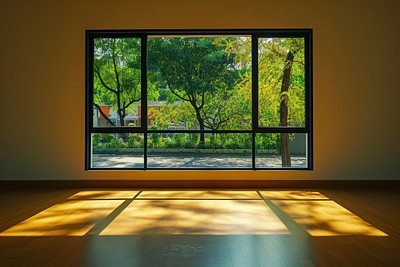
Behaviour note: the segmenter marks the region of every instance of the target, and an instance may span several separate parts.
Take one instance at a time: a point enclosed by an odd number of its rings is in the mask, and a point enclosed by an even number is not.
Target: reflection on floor
[[[379,236],[388,236],[386,234],[365,221],[351,212],[318,192],[292,191],[277,191],[273,192],[261,192],[266,202],[276,206],[296,222],[305,227],[308,233],[314,236],[356,235]]]
[[[399,251],[398,231],[393,238],[385,231],[336,201],[326,193],[314,190],[204,191],[149,191],[127,190],[81,190],[55,200],[53,204],[23,219],[22,213],[16,220],[18,210],[8,210],[9,216],[4,215],[0,230],[0,258],[6,259],[9,265],[31,265],[57,262],[61,264],[65,262],[93,266],[116,266],[120,265],[135,266],[231,266],[337,266],[349,261],[353,264],[370,264],[364,257],[364,253],[374,260],[382,260],[389,265],[396,262],[393,257],[388,256],[387,252]],[[330,245],[324,244],[327,238],[335,238],[334,250],[319,250]],[[368,250],[367,243],[386,257],[381,258]],[[346,259],[347,248],[353,250],[353,258]],[[0,194],[0,207],[5,204],[6,196]],[[53,246],[65,246],[68,251],[61,251]],[[82,251],[72,250],[68,247],[73,245]],[[25,249],[24,257],[15,256],[20,254]],[[325,262],[326,258],[330,258],[331,262]],[[4,224],[4,217],[9,219]]]
[[[96,223],[103,219],[124,201],[118,200],[100,200],[96,201],[84,200],[72,200],[61,204],[57,204],[44,211],[39,213],[1,233],[0,236],[65,236],[82,236],[88,233]]]
[[[300,225],[304,226],[308,233],[314,236],[335,235],[353,235],[386,236],[386,234],[318,192],[272,191],[236,191],[149,191],[145,192],[129,191],[82,191],[70,197],[65,203],[57,204],[34,216],[2,232],[0,236],[50,236],[54,235],[81,236],[86,234],[97,225],[110,221],[99,234],[104,235],[170,234],[225,235],[231,235],[254,234],[258,235],[279,234],[289,234],[288,230],[270,206],[274,205],[284,212]],[[118,213],[115,218],[106,220],[110,215]]]

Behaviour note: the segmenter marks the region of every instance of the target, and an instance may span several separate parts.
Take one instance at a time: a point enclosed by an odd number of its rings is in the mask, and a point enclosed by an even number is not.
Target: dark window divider
[[[285,127],[278,127],[258,128],[254,130],[203,130],[205,131],[199,130],[145,130],[140,128],[118,127],[113,128],[109,127],[107,128],[92,128],[90,133],[203,133],[201,132],[208,133],[213,133],[217,134],[222,133],[277,133],[307,133],[309,132],[307,128]]]

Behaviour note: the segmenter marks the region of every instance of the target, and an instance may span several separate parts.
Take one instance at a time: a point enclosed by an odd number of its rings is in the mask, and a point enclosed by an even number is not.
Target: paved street
[[[166,155],[148,156],[148,167],[151,168],[251,168],[251,156],[213,155],[206,155],[196,154],[194,155]],[[143,168],[143,157],[139,156],[104,154],[93,154],[93,168]],[[267,157],[258,157],[256,160],[256,166],[260,168],[281,168],[281,160],[280,156],[269,156]],[[306,168],[306,158],[304,157],[292,156],[292,167],[297,168]]]

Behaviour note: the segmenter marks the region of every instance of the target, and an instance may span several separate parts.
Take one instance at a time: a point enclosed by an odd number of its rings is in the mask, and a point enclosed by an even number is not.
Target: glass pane
[[[258,105],[259,123],[259,127],[284,127],[288,126],[293,127],[305,127],[305,73],[304,38],[260,38],[258,42],[259,48],[259,71],[258,75],[259,79],[259,88],[258,93],[259,101]]]
[[[228,130],[251,129],[251,38],[234,36],[228,37],[201,37],[178,37],[157,37],[149,38],[149,56],[148,116],[150,129],[183,130],[203,129]]]
[[[92,158],[91,168],[144,168],[144,142],[143,135],[137,134],[130,134],[127,133],[123,134],[92,134]]]
[[[96,38],[94,41],[94,59],[93,74],[94,78],[93,99],[93,127],[118,127],[131,126],[133,127],[141,125],[140,115],[141,97],[141,42],[140,38]]]
[[[301,133],[286,134],[284,133],[275,133],[271,134],[256,134],[256,168],[307,168],[307,134]]]
[[[202,135],[195,133],[191,134],[173,133],[153,133],[149,135],[148,144],[148,167],[151,168],[252,168],[251,149],[251,134],[204,134],[204,140]]]

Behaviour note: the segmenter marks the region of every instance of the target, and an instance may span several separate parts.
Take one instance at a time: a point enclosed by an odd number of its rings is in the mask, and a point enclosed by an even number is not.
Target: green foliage
[[[95,147],[99,147],[100,145],[100,141],[101,143],[102,138],[101,134],[93,134],[92,138],[93,146]]]
[[[135,103],[141,99],[141,47],[140,38],[95,38],[94,43],[94,105],[106,105],[111,106],[111,110],[116,112],[117,116],[117,125],[123,125],[123,119],[129,114],[135,114],[137,107]],[[155,99],[159,97],[157,90],[158,83],[153,74],[149,73],[148,99]],[[116,123],[109,121],[113,126]]]
[[[211,134],[209,137],[210,141],[210,145],[209,143],[210,148],[215,148],[213,149],[222,148],[222,144],[221,140],[220,135],[216,134]]]
[[[142,138],[141,139],[139,135],[137,135],[131,134],[127,143],[127,146],[130,148],[138,148],[143,147],[140,142]]]
[[[165,101],[163,105],[149,110],[150,129],[167,129],[171,126],[202,129],[227,130],[251,129],[252,121],[252,107],[251,38],[225,37],[159,37],[149,39],[148,46],[149,55],[148,88],[148,101]],[[280,126],[280,102],[284,99],[288,101],[288,126],[303,126],[305,122],[305,93],[304,38],[259,38],[258,110],[260,126]],[[95,49],[94,102],[108,104],[117,112],[120,119],[135,110],[135,101],[140,100],[140,38],[95,38]],[[149,133],[147,145],[151,148],[177,148],[250,149],[252,145],[251,134],[174,134],[172,139],[164,138],[158,133]],[[103,141],[101,135],[97,134],[93,136],[93,147],[114,147],[119,148],[128,147],[132,148],[144,146],[144,139],[137,135],[131,134],[127,140],[113,135],[107,135]],[[256,134],[256,149],[280,150],[280,134]],[[288,92],[281,93],[283,75],[286,57],[290,50],[294,56]],[[289,135],[292,141],[294,135]],[[119,89],[120,95],[116,94]]]
[[[160,143],[159,148],[165,148],[169,146],[170,146],[171,142],[171,139],[167,137],[168,138],[160,138]]]
[[[249,101],[250,97],[243,97],[235,87],[238,82],[250,69],[246,67],[235,65],[235,53],[229,53],[225,47],[219,44],[218,40],[222,39],[226,42],[234,38],[192,37],[162,37],[149,39],[149,67],[151,72],[158,73],[161,81],[168,90],[163,88],[159,89],[160,100],[167,101],[167,105],[161,108],[155,119],[156,124],[165,128],[165,124],[171,125],[183,122],[187,123],[188,128],[198,125],[202,129],[206,127],[212,129],[250,129],[251,123],[251,105]],[[246,94],[250,94],[251,90],[247,90]]]
[[[260,118],[260,126],[280,126],[280,115],[279,108],[283,95],[281,92],[283,72],[286,62],[286,56],[290,50],[295,56],[291,71],[289,90],[287,93],[288,117],[287,125],[292,126],[300,126],[304,125],[305,115],[305,86],[304,79],[305,75],[304,70],[304,40],[300,38],[261,38],[259,44],[260,48],[259,59],[259,78],[260,82],[259,95],[260,102],[259,106]]]
[[[302,126],[305,122],[305,80],[304,57],[304,39],[300,38],[259,38],[259,76],[259,89],[258,93],[259,101],[258,105],[259,121],[260,126],[280,126],[280,103],[282,99],[281,89],[286,57],[290,50],[295,56],[292,67],[288,96],[288,126]],[[251,66],[251,42],[248,40],[243,42],[233,39],[228,41],[220,39],[218,43],[226,48],[227,53],[234,54],[235,63],[242,66]],[[247,102],[251,104],[251,95],[243,93],[251,90],[251,73],[248,72],[241,75],[241,80],[237,83],[235,88],[240,92],[242,97],[248,99]],[[246,110],[247,115],[249,111],[242,107],[242,110]]]
[[[160,144],[160,134],[158,133],[151,133],[150,135],[150,139],[148,139],[149,147],[154,148],[159,146]]]
[[[201,134],[195,133],[193,134],[187,134],[186,140],[187,144],[189,144],[193,146],[194,148],[199,141],[200,135]]]
[[[257,135],[256,136],[256,149],[271,149],[277,151],[280,149],[280,134],[259,134]]]
[[[148,146],[151,148],[155,148],[160,146],[161,138],[160,139],[161,135],[160,133],[150,133],[149,136],[148,142]],[[152,125],[149,128],[149,130],[156,130],[158,126]]]
[[[236,141],[232,139],[228,139],[224,145],[224,148],[231,149],[238,149],[242,148],[239,144],[235,142]]]
[[[251,149],[251,134],[211,134],[205,138],[205,143],[200,145],[200,134],[190,134],[180,133],[174,134],[173,138],[164,138],[158,133],[151,133],[148,140],[148,148],[190,149],[200,148],[211,149]],[[131,134],[127,142],[124,142],[123,138],[121,137],[117,139],[116,135],[112,134],[107,135],[105,139],[106,139],[104,144],[101,143],[101,135],[99,134],[93,137],[93,146],[97,148],[105,147],[108,148],[144,148],[144,139],[137,135]],[[279,134],[258,134],[256,137],[256,149],[268,149],[278,151],[279,149],[280,140]],[[290,140],[294,140],[294,135],[290,135]]]
[[[94,89],[94,103],[102,103],[110,105],[116,109],[120,106],[120,111],[127,111],[131,107],[128,103],[140,100],[141,81],[140,74],[140,38],[99,38],[95,39],[94,78],[95,85]]]
[[[174,135],[171,141],[171,145],[174,147],[179,148],[183,148],[185,143],[186,143],[186,135],[188,135],[183,133],[179,133]]]
[[[188,128],[198,125],[212,129],[229,129],[234,130],[251,129],[251,38],[239,37],[160,37],[149,39],[149,70],[148,99],[152,101],[167,101],[159,111],[151,111],[154,124],[165,130],[170,125],[187,124]],[[290,82],[290,89],[287,94],[289,111],[288,126],[304,126],[305,107],[304,39],[300,38],[259,38],[259,121],[261,126],[279,126],[279,107],[282,96],[280,92],[285,58],[288,51],[292,51],[295,55]],[[140,100],[140,38],[96,38],[95,43],[95,85],[94,102],[107,104],[122,117],[135,111],[135,101]],[[121,91],[119,104],[118,101],[117,88]]]
[[[165,87],[158,89],[160,96],[159,100],[164,100],[168,103],[156,114],[154,123],[165,129],[168,125],[186,122],[189,129],[198,125],[213,129],[229,129],[234,130],[251,129],[251,88],[252,84],[251,63],[251,39],[231,37],[209,38],[176,37],[174,38],[154,38],[149,43],[149,61],[153,71],[158,73]],[[260,38],[259,63],[259,118],[260,126],[280,126],[280,102],[283,96],[280,91],[287,52],[292,51],[295,55],[291,76],[289,90],[287,94],[289,111],[288,126],[304,126],[305,114],[305,93],[304,42],[303,38]]]
[[[100,143],[100,141],[95,143],[94,139],[93,142],[93,146],[96,148],[103,148],[101,147],[110,148],[125,148],[129,147],[129,143],[126,143],[123,138],[124,137],[120,136],[117,138],[116,134],[107,134],[105,138],[104,143]],[[98,137],[97,135],[96,138],[97,140],[101,140],[101,136],[100,133]]]
[[[116,142],[116,136],[113,134],[108,134],[105,139],[106,139],[106,141],[107,143]]]
[[[127,144],[124,142],[123,138],[119,138],[121,139],[118,139],[118,147],[121,148],[127,148]]]

